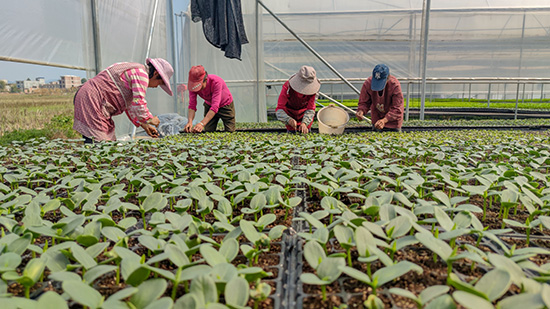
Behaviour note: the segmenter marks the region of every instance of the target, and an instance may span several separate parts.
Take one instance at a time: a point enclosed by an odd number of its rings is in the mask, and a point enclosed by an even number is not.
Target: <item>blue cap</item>
[[[373,71],[372,77],[371,88],[372,91],[379,91],[384,89],[389,75],[389,69],[387,65],[383,64],[380,64],[376,65]]]

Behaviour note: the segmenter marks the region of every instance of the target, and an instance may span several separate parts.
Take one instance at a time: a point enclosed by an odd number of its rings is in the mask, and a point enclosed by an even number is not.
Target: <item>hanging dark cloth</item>
[[[241,45],[248,43],[245,31],[242,15],[241,4],[240,0],[191,0],[191,13],[193,22],[197,22],[202,20],[203,26],[203,31],[206,38],[211,44],[225,52],[225,57],[241,60]]]

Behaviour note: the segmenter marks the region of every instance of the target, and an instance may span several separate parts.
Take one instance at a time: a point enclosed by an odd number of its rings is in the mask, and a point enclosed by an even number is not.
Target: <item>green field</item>
[[[425,108],[492,108],[511,109],[515,109],[516,104],[515,100],[495,100],[490,102],[489,107],[486,100],[470,99],[472,100],[464,99],[436,99],[430,100],[426,99],[425,104]],[[550,109],[550,99],[545,99],[541,101],[539,100],[532,102],[518,102],[518,109],[536,109],[545,110]],[[411,99],[409,106],[411,108],[420,108],[421,103],[420,99]],[[352,108],[357,106],[358,100],[343,100],[344,105]],[[331,103],[329,100],[318,99],[319,103],[325,105]]]

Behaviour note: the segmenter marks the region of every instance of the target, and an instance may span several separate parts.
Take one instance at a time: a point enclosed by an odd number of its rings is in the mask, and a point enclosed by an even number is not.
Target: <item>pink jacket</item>
[[[208,74],[206,88],[196,92],[189,91],[189,108],[196,111],[197,101],[197,95],[204,99],[205,103],[209,105],[211,110],[217,113],[220,107],[227,106],[233,102],[233,98],[225,82],[221,77],[212,74]]]

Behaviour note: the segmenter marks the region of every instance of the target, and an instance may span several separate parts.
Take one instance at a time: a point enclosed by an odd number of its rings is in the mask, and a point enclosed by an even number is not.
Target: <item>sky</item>
[[[45,78],[46,83],[59,80],[62,75],[72,75],[87,78],[86,71],[61,68],[47,66],[37,65],[0,60],[0,80],[8,80],[8,83],[14,83],[19,80],[25,80],[28,78],[34,80],[39,77]],[[188,6],[189,0],[173,0],[174,12],[178,13],[182,11],[186,11]]]

